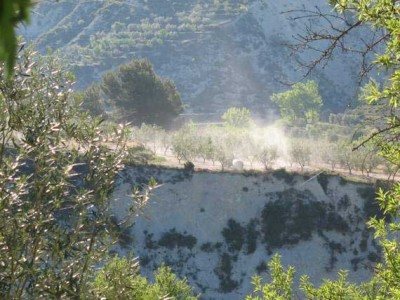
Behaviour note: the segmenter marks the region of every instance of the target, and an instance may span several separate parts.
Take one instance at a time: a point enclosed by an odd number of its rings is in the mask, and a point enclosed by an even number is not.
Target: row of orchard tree
[[[165,156],[173,154],[180,163],[188,161],[203,163],[210,162],[214,165],[219,164],[222,170],[232,166],[232,160],[237,159],[243,161],[247,168],[254,168],[261,164],[265,169],[280,167],[300,168],[302,172],[305,167],[311,166],[315,168],[328,168],[334,171],[340,168],[351,173],[357,171],[368,176],[373,172],[383,172],[390,176],[394,174],[396,170],[392,164],[378,155],[378,149],[371,144],[365,144],[355,152],[353,148],[360,143],[362,138],[353,140],[351,135],[339,135],[335,132],[328,136],[323,136],[319,139],[302,136],[303,137],[294,136],[292,131],[285,134],[284,129],[279,129],[275,126],[258,127],[253,124],[250,117],[250,111],[244,108],[230,108],[222,117],[225,123],[218,125],[198,125],[191,123],[187,124],[178,130],[169,132],[159,126],[142,124],[142,126],[133,128],[133,138],[142,143],[155,154]]]

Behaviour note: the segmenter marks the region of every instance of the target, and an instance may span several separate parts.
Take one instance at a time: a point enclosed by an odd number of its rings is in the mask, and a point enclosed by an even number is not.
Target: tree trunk
[[[351,175],[352,174],[352,170],[351,167],[348,166],[349,174]]]

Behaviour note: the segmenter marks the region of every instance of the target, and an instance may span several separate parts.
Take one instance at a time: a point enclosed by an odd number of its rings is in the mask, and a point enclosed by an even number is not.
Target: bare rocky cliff
[[[126,215],[133,187],[147,182],[153,176],[161,186],[156,189],[143,213],[135,219],[133,226],[125,229],[121,237],[119,251],[123,253],[134,252],[140,259],[143,273],[150,275],[155,268],[162,263],[170,265],[179,276],[185,276],[198,292],[202,293],[202,299],[243,299],[251,290],[250,278],[256,273],[267,276],[266,264],[274,253],[281,253],[284,265],[293,265],[297,268],[296,280],[303,274],[308,274],[312,282],[319,284],[323,278],[335,278],[338,271],[342,269],[349,270],[349,279],[356,282],[369,279],[372,274],[372,268],[380,259],[380,249],[373,239],[373,233],[364,224],[373,215],[381,216],[374,200],[375,190],[371,184],[351,182],[337,176],[322,174],[317,176],[294,174],[279,170],[269,173],[215,173],[206,171],[189,173],[182,170],[151,167],[129,168],[122,172],[113,196],[113,210],[120,220]]]

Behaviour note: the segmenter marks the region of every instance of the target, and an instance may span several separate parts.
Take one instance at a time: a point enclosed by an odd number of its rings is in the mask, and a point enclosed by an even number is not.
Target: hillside
[[[251,290],[250,277],[257,273],[267,276],[266,264],[274,253],[281,253],[284,265],[294,265],[298,271],[297,279],[303,274],[308,274],[312,282],[319,284],[322,278],[335,278],[338,270],[349,269],[349,280],[356,283],[372,277],[372,268],[380,258],[380,248],[373,240],[373,232],[364,225],[370,217],[376,215],[381,216],[374,200],[375,188],[370,184],[349,181],[337,176],[321,174],[315,178],[308,174],[289,173],[283,170],[278,170],[271,173],[186,172],[182,170],[153,167],[132,167],[124,170],[120,175],[112,199],[115,215],[122,221],[131,203],[130,194],[133,187],[148,182],[149,177],[154,177],[160,185],[154,192],[142,214],[135,218],[133,226],[123,229],[118,250],[123,253],[134,252],[140,259],[142,272],[149,276],[156,267],[162,263],[172,266],[177,275],[188,278],[190,284],[203,294],[201,299],[243,299]]]
[[[310,60],[315,53],[291,56],[290,50],[282,45],[295,42],[293,37],[304,32],[305,20],[295,18],[296,14],[283,14],[282,12],[299,9],[312,9],[318,4],[324,12],[330,9],[323,0],[281,1],[229,1],[230,5],[217,5],[218,1],[175,0],[165,1],[147,0],[111,1],[95,1],[70,0],[53,2],[42,1],[36,8],[30,25],[19,30],[28,41],[34,41],[42,53],[49,47],[60,52],[77,76],[77,87],[81,89],[100,79],[103,72],[135,58],[147,58],[153,63],[158,74],[169,77],[175,81],[181,93],[188,112],[221,112],[232,106],[242,105],[250,108],[264,118],[272,116],[277,112],[268,99],[271,94],[288,88],[280,82],[292,82],[301,78],[302,72],[296,63],[297,59]],[[319,82],[321,93],[326,103],[325,111],[342,111],[357,94],[357,77],[359,61],[356,56],[348,54],[334,59],[334,63],[315,71],[312,77]],[[312,25],[318,28],[320,21],[311,20]]]

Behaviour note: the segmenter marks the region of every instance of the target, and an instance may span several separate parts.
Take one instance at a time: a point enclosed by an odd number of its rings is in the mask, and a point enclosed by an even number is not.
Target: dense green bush
[[[115,257],[96,273],[96,277],[91,286],[93,296],[98,299],[115,299],[138,300],[170,299],[183,300],[194,300],[199,298],[194,293],[192,288],[188,284],[186,280],[179,280],[172,272],[171,268],[164,266],[159,267],[155,272],[154,277],[154,282],[150,282],[144,277],[139,274],[139,265],[138,261],[132,259]]]
[[[94,119],[80,111],[79,104],[73,96],[71,88],[73,77],[66,73],[54,57],[33,59],[31,49],[19,53],[19,59],[14,71],[15,75],[11,80],[6,78],[4,65],[0,65],[0,246],[0,298],[6,299],[49,298],[79,298],[90,293],[95,267],[105,261],[108,252],[124,231],[125,220],[116,223],[109,206],[109,196],[114,187],[114,178],[121,169],[125,154],[126,133],[123,127],[116,127],[114,136],[108,137],[113,144],[112,151],[106,147],[101,127],[102,120]],[[135,194],[143,205],[147,199],[147,192]],[[132,199],[132,213],[138,208],[139,203]]]

